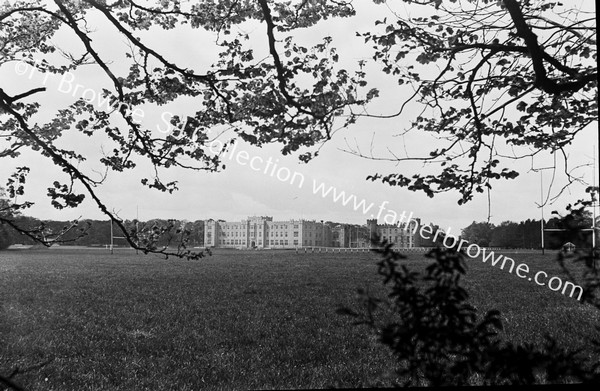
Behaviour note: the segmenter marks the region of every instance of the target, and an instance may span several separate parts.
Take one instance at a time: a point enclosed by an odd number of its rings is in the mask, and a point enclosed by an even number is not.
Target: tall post
[[[595,192],[592,192],[592,207],[593,211],[592,228],[592,249],[593,251],[596,247],[596,224],[595,226],[596,218],[596,208],[598,201],[598,194],[597,193],[595,198],[594,196]],[[596,162],[595,147],[594,145],[593,152],[593,186],[595,189],[596,183],[595,179],[596,173]],[[595,266],[595,261],[594,264]]]
[[[597,267],[597,263],[595,258],[596,248],[596,208],[599,204],[598,193],[594,193],[593,190],[591,194],[592,198],[592,225],[591,229],[592,233],[592,260],[593,270],[596,271]],[[593,177],[593,188],[597,187],[596,186],[596,154],[595,156],[596,150],[595,145],[593,148],[593,169],[592,173]]]
[[[544,227],[544,200],[543,177],[543,170],[551,169],[555,169],[555,166],[551,166],[547,167],[541,167],[532,170],[540,172],[540,198],[541,218],[540,226],[541,232],[541,240],[542,254],[546,253],[545,252],[545,246],[544,233],[546,230]]]
[[[540,221],[541,229],[541,240],[542,254],[543,256],[545,252],[544,239],[544,214],[543,187],[543,172],[544,171],[540,170],[540,189],[541,201],[540,206],[541,204],[541,223]]]
[[[593,201],[592,206],[593,210],[592,225],[592,249],[593,251],[596,247],[596,224],[595,226],[596,219],[596,201]]]
[[[139,238],[139,225],[138,227],[139,221],[139,205],[136,205],[136,238]],[[137,250],[138,244],[138,240],[136,240],[136,255],[138,255],[138,248]]]
[[[110,244],[110,248],[111,254],[114,254],[113,247],[114,243],[113,230],[113,223],[112,219],[109,220],[110,224],[110,237],[111,235]]]

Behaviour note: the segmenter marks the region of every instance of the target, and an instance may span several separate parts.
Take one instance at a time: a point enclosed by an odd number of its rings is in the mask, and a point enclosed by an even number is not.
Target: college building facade
[[[228,222],[220,220],[206,220],[204,233],[205,237],[205,247],[252,248],[286,248],[309,247],[322,247],[329,246],[332,234],[330,226],[322,222],[301,220],[273,221],[273,217],[267,216],[251,217],[239,222]]]
[[[296,220],[276,221],[270,216],[254,216],[238,222],[232,222],[210,219],[204,221],[204,246],[218,248],[259,249],[267,248],[274,249],[312,247],[337,247],[346,248],[370,246],[369,238],[376,233],[384,239],[394,242],[398,247],[416,247],[420,245],[417,231],[420,224],[420,219],[411,220],[408,224],[394,225],[378,225],[376,220],[367,220],[367,226],[355,226],[348,224],[341,224],[331,225],[322,221]]]
[[[422,247],[422,239],[418,233],[421,225],[419,218],[409,220],[410,221],[397,224],[378,224],[376,219],[367,220],[367,225],[371,233],[375,233],[379,236],[381,240],[385,240],[389,243],[393,243],[400,248],[405,248]]]

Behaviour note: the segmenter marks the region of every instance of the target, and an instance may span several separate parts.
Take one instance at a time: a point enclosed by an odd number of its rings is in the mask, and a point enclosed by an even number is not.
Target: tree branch
[[[527,47],[529,53],[532,59],[533,67],[536,78],[534,84],[538,88],[550,94],[558,94],[562,92],[575,92],[582,88],[588,83],[598,79],[597,71],[591,74],[580,75],[570,74],[578,80],[563,83],[559,83],[547,77],[547,72],[544,65],[544,60],[547,55],[538,43],[537,36],[528,25],[522,12],[520,4],[515,0],[503,0],[504,4],[509,12],[517,31],[517,35],[523,39]],[[553,62],[555,68],[557,62]]]
[[[282,63],[276,48],[276,40],[274,34],[275,26],[272,17],[271,12],[266,0],[258,0],[263,12],[264,19],[267,26],[267,34],[270,54],[273,58],[277,74],[277,79],[279,84],[279,88],[281,93],[289,104],[294,107],[300,112],[319,118],[320,117],[306,109],[290,95],[287,89],[287,80],[286,71]]]
[[[39,87],[41,88],[36,88],[26,92],[22,93],[11,98],[11,103],[29,96],[39,92],[43,92],[47,90],[46,89],[45,87]]]

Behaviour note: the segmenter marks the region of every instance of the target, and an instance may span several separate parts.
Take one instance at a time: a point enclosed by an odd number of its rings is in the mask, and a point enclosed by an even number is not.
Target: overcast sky
[[[357,144],[363,152],[368,152],[373,139],[375,155],[384,156],[387,148],[397,152],[417,155],[434,147],[436,140],[429,136],[413,133],[404,138],[397,135],[407,127],[415,112],[409,108],[406,115],[388,120],[363,119],[349,128],[336,132],[333,139],[321,148],[319,156],[308,164],[300,163],[295,155],[282,157],[279,145],[256,148],[242,142],[236,146],[236,151],[225,159],[227,168],[219,173],[196,172],[175,169],[165,172],[165,178],[179,181],[179,192],[166,194],[143,187],[140,183],[141,178],[151,175],[150,168],[144,165],[125,174],[111,172],[97,193],[123,218],[134,218],[139,209],[139,219],[170,218],[193,220],[215,218],[236,221],[252,215],[268,215],[277,220],[298,218],[358,223],[377,215],[381,204],[386,208],[380,215],[380,222],[389,210],[409,214],[457,231],[474,221],[484,221],[488,215],[488,199],[486,194],[478,194],[474,200],[463,206],[457,205],[458,193],[441,194],[432,199],[422,194],[366,180],[367,176],[375,173],[410,172],[421,167],[420,163],[401,163],[367,160],[342,151]],[[531,160],[510,162],[521,175],[513,180],[493,183],[491,195],[491,222],[498,223],[505,220],[519,221],[529,218],[539,218],[541,210],[535,204],[540,201],[540,174],[529,171],[531,167],[546,167],[552,164],[553,156],[544,153]],[[27,184],[27,199],[37,203],[26,214],[45,219],[105,218],[89,200],[78,209],[59,211],[51,207],[46,190],[59,172],[49,160],[31,152],[26,152],[17,160],[0,162],[0,176],[5,179],[15,166],[29,165],[33,169]],[[357,4],[360,18],[322,22],[315,28],[295,34],[298,39],[312,42],[325,35],[331,35],[342,59],[352,68],[358,59],[369,57],[370,53],[353,32],[367,30],[373,21],[389,15],[389,10],[382,6]],[[140,35],[147,42],[183,67],[193,67],[199,70],[214,60],[215,53],[206,35],[186,27],[169,32],[155,31]],[[103,55],[114,60],[113,66],[125,75],[127,64],[121,60],[125,51],[124,39],[92,17],[89,22],[96,27],[93,43]],[[412,91],[409,87],[400,88],[378,71],[368,81],[381,90],[381,96],[370,109],[374,113],[393,113]],[[36,97],[43,107],[39,119],[49,119],[59,109],[79,98],[82,94],[60,91],[61,79],[59,75],[46,80],[47,92]],[[593,149],[598,138],[595,124],[582,132],[567,150],[570,167],[592,163]],[[0,78],[11,81],[5,90],[14,93],[38,86],[44,79],[44,74],[17,72],[14,62],[0,67]],[[183,100],[174,105],[159,108],[145,107],[143,124],[150,127],[160,126],[164,110],[179,114],[191,114],[194,110],[194,100]],[[93,66],[87,66],[76,72],[72,85],[79,84],[84,88],[97,91],[111,87],[106,77]],[[79,149],[91,161],[97,161],[103,145],[76,134],[68,134],[63,145]],[[245,25],[246,32],[252,35],[256,58],[267,54],[265,28],[260,25]],[[546,218],[553,209],[563,210],[565,205],[583,196],[583,185],[574,184],[556,202],[545,209]],[[331,190],[325,198],[320,189],[315,195],[315,187],[322,185],[327,189],[333,187],[338,194],[343,191],[346,197],[353,195],[358,203],[365,201],[356,211],[353,200],[344,206],[341,199],[334,203]],[[69,33],[61,32],[52,40],[77,52],[81,47]],[[566,182],[560,157],[551,195],[556,195]],[[590,165],[574,172],[591,184],[593,170]],[[544,171],[544,191],[548,192],[552,171]],[[269,159],[278,171],[265,170]],[[283,180],[289,172],[290,178]]]

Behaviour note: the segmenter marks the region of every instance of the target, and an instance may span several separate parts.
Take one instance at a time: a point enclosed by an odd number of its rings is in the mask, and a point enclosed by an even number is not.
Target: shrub
[[[498,333],[502,328],[500,313],[494,309],[481,316],[474,307],[468,304],[468,293],[461,285],[461,278],[465,273],[465,259],[463,254],[452,249],[433,249],[426,256],[434,261],[426,269],[425,274],[412,271],[401,261],[406,257],[393,251],[392,245],[375,240],[377,247],[374,251],[380,254],[382,258],[378,263],[378,271],[389,291],[386,298],[377,298],[360,291],[363,308],[359,313],[345,307],[339,311],[355,318],[358,324],[364,324],[373,329],[380,342],[392,350],[398,361],[398,385],[440,386],[445,385],[502,385],[565,382],[600,382],[600,364],[593,362],[583,354],[583,349],[567,350],[559,347],[553,337],[547,336],[543,346],[537,347],[531,344],[517,345],[503,340]],[[600,342],[592,341],[596,356],[600,355]]]

